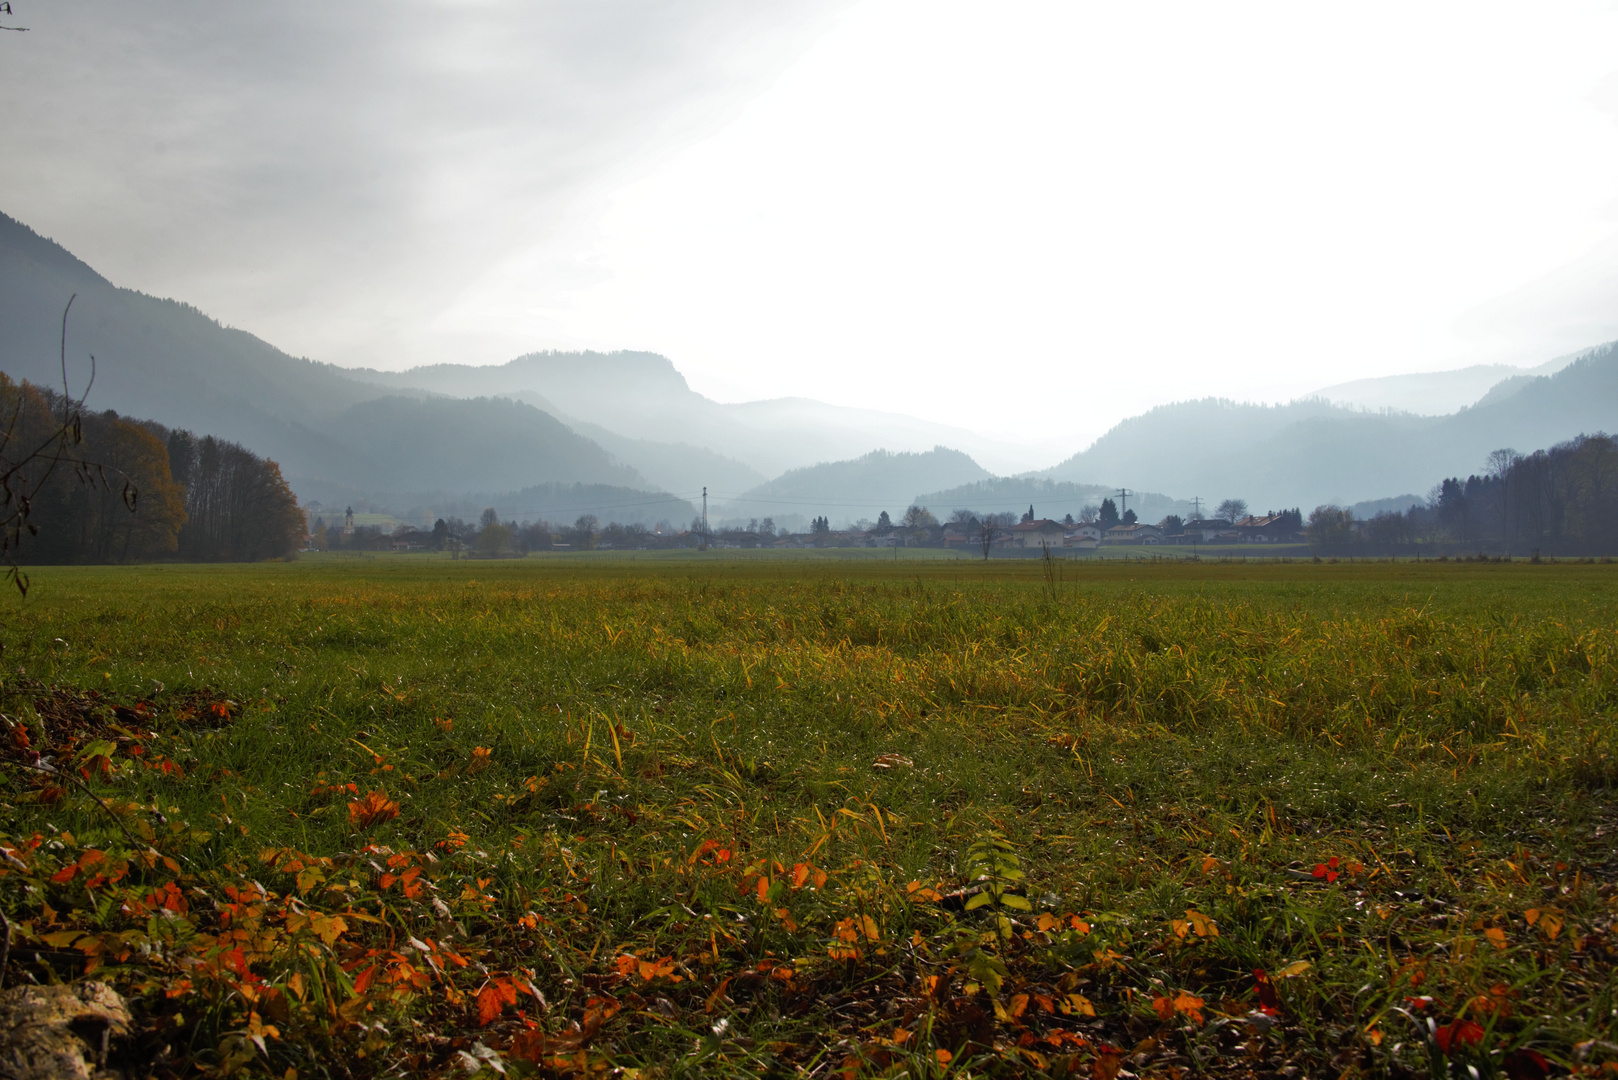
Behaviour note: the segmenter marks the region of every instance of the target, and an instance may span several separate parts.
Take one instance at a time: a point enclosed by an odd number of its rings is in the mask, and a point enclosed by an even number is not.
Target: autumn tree
[[[304,515],[275,462],[263,459],[238,444],[210,436],[198,437],[187,431],[178,430],[168,433],[168,455],[173,477],[183,488],[187,520],[179,535],[179,556],[187,561],[210,562],[218,561],[247,562],[289,556],[301,546],[305,527]]]
[[[17,385],[0,373],[0,404],[9,420],[5,444],[50,448],[30,461],[11,462],[3,471],[13,520],[7,522],[6,551],[39,563],[102,563],[157,558],[175,551],[177,534],[185,518],[181,491],[172,480],[165,446],[148,428],[110,413],[87,413],[66,396],[25,383]]]
[[[936,517],[925,507],[917,505],[912,505],[906,511],[902,521],[905,526],[911,528],[928,528],[935,527],[938,523]]]
[[[1310,544],[1317,550],[1339,548],[1351,542],[1354,535],[1354,518],[1351,512],[1339,506],[1328,504],[1317,507],[1310,513],[1307,532]]]

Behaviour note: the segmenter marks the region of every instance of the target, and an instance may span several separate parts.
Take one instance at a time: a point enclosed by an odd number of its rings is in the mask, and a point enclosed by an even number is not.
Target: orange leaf
[[[400,809],[399,803],[389,799],[384,791],[368,791],[363,798],[350,802],[347,807],[351,824],[364,828],[397,817]]]
[[[487,1026],[501,1014],[504,1004],[501,991],[495,984],[490,983],[478,992],[476,1000],[478,1009],[479,1026]]]
[[[794,865],[792,873],[791,888],[795,890],[801,888],[809,878],[810,869],[808,865],[800,862]]]
[[[1182,991],[1172,998],[1161,996],[1154,998],[1153,1007],[1160,1020],[1167,1021],[1171,1019],[1177,1014],[1183,1014],[1194,1023],[1200,1025],[1203,1021],[1202,1009],[1205,1004],[1204,999]]]
[[[1497,950],[1505,950],[1507,947],[1506,932],[1501,928],[1497,927],[1492,927],[1485,930],[1485,936]]]
[[[1174,1011],[1185,1014],[1193,1023],[1200,1025],[1204,1019],[1201,1011],[1205,1003],[1204,999],[1181,991],[1174,1000]]]
[[[907,896],[914,901],[936,902],[942,899],[942,894],[933,888],[922,885],[919,881],[912,881],[906,886]]]

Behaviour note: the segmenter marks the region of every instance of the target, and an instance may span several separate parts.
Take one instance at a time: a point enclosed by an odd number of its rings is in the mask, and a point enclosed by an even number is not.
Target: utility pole
[[[1119,510],[1120,518],[1127,510],[1127,498],[1134,493],[1125,488],[1120,488],[1117,493],[1120,501]]]
[[[1201,517],[1201,509],[1200,509],[1202,501],[1199,496],[1192,498],[1194,518],[1200,521]]]
[[[701,550],[707,550],[709,530],[707,508],[707,491],[705,485],[702,490],[702,527]]]

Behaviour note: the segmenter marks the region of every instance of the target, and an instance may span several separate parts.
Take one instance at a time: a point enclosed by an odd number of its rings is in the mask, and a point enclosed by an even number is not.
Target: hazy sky
[[[691,0],[412,0],[245,5],[205,0],[12,0],[21,34],[0,34],[0,208],[64,244],[120,284],[184,300],[293,352],[342,364],[495,363],[541,347],[645,348],[668,354],[698,389],[726,400],[798,394],[1045,439],[1091,435],[1149,405],[1207,393],[1274,400],[1346,379],[1496,360],[1529,364],[1618,334],[1618,4],[1598,3],[1141,4]]]

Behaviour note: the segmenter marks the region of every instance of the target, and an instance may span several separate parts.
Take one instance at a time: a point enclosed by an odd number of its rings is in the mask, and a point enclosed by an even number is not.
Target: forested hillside
[[[923,453],[874,451],[857,458],[791,470],[724,503],[724,514],[733,517],[780,517],[819,513],[839,522],[868,518],[874,520],[885,510],[897,520],[919,492],[989,478],[991,474],[965,454],[942,446]]]

